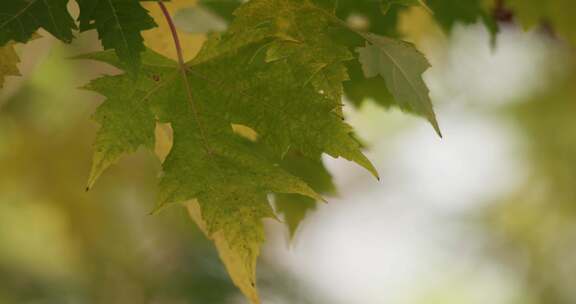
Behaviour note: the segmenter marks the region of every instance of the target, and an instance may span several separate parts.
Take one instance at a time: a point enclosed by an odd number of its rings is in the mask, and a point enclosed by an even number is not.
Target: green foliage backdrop
[[[345,159],[360,165],[378,179],[377,169],[363,153],[361,144],[343,114],[343,98],[359,106],[368,96],[386,108],[395,107],[428,120],[437,134],[441,136],[441,119],[437,119],[423,75],[431,65],[414,45],[403,40],[397,28],[399,14],[413,6],[423,7],[448,34],[456,24],[482,22],[496,41],[501,11],[512,12],[527,29],[544,23],[569,44],[576,41],[576,25],[570,15],[576,8],[571,0],[537,1],[516,1],[444,0],[410,1],[264,0],[214,2],[202,0],[195,9],[209,10],[211,16],[230,24],[225,31],[209,33],[199,53],[191,60],[184,59],[187,45],[182,43],[171,16],[171,2],[126,0],[77,0],[77,22],[68,1],[14,0],[0,3],[0,88],[6,76],[17,76],[19,59],[13,48],[15,44],[29,42],[40,29],[67,44],[76,36],[95,29],[104,51],[79,55],[75,59],[90,60],[115,67],[121,73],[92,79],[84,88],[106,97],[93,116],[100,125],[95,141],[93,164],[87,188],[92,188],[101,174],[123,156],[143,148],[154,151],[158,145],[158,128],[169,128],[170,144],[163,153],[158,202],[155,210],[160,211],[169,204],[182,203],[198,226],[214,244],[234,283],[252,303],[260,303],[256,282],[256,263],[264,237],[262,219],[283,215],[293,235],[306,213],[336,190],[322,161],[322,155]],[[163,29],[163,37],[170,37],[175,57],[170,58],[146,47],[143,31]],[[164,19],[155,21],[153,10]]]

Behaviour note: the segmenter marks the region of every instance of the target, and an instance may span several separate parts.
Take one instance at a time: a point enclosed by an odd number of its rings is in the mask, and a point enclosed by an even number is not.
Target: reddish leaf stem
[[[178,62],[180,66],[184,66],[184,62],[181,44],[179,38],[176,28],[172,19],[166,7],[162,1],[163,0],[158,0],[158,4],[169,26],[176,50],[178,59]]]
[[[193,100],[192,92],[188,77],[187,76],[187,68],[184,61],[180,40],[175,26],[171,16],[167,9],[162,0],[158,0],[157,2],[169,26],[176,50],[178,59],[178,63],[189,101],[194,118],[198,126],[202,143],[207,154],[212,156],[212,152],[209,147],[208,143],[203,126],[200,120],[199,112],[196,105]]]

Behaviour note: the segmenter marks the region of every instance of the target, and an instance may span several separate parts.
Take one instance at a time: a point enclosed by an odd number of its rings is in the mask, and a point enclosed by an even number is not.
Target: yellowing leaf
[[[232,124],[233,131],[237,134],[251,141],[256,142],[258,138],[258,135],[253,129],[243,125],[236,124]]]
[[[202,215],[202,209],[197,201],[192,201],[185,204],[190,216],[208,238],[213,241],[224,264],[233,282],[252,303],[260,303],[258,292],[256,288],[256,264],[260,251],[260,245],[264,238],[264,233],[260,218],[255,218],[243,219],[252,222],[248,224],[257,227],[251,234],[242,235],[242,243],[240,248],[229,241],[224,232],[218,231],[214,233],[211,232]],[[272,216],[269,212],[266,216]]]
[[[271,193],[294,193],[317,199],[321,199],[310,187],[269,160],[267,156],[260,153],[253,143],[234,133],[232,127],[233,120],[226,113],[228,99],[212,88],[211,76],[203,74],[216,69],[215,63],[198,66],[192,65],[181,67],[173,61],[150,51],[143,54],[142,75],[136,80],[126,74],[103,77],[92,81],[86,88],[97,91],[108,98],[97,110],[95,118],[102,126],[96,138],[94,165],[90,180],[91,185],[104,169],[113,163],[123,154],[133,152],[140,146],[153,150],[155,126],[158,122],[171,124],[173,132],[173,145],[163,165],[164,173],[160,182],[159,208],[169,203],[181,202],[197,199],[202,219],[201,225],[221,250],[222,258],[235,282],[247,296],[257,303],[255,291],[255,263],[263,237],[262,218],[274,216],[267,196]],[[110,51],[82,57],[109,63],[121,68],[125,66]],[[227,94],[241,95],[237,88],[221,88]],[[251,102],[258,102],[259,98],[253,98]]]
[[[90,187],[100,174],[123,155],[141,147],[169,154],[163,159],[158,209],[172,203],[195,202],[188,205],[190,214],[207,236],[213,240],[233,281],[252,303],[259,303],[256,287],[256,262],[264,237],[262,219],[275,217],[268,198],[275,196],[278,210],[284,217],[293,233],[304,215],[321,198],[317,193],[330,193],[333,185],[321,161],[322,154],[355,162],[377,176],[376,169],[361,151],[361,146],[342,114],[343,82],[348,80],[348,64],[357,59],[351,45],[334,36],[334,30],[350,32],[325,6],[320,7],[307,0],[251,0],[236,10],[236,18],[225,33],[211,35],[197,56],[187,63],[177,62],[148,49],[143,53],[139,77],[133,77],[128,73],[95,79],[86,87],[107,97],[94,116],[101,126],[96,139],[93,169],[89,183]],[[352,33],[371,43],[359,52],[367,77],[381,76],[401,107],[427,117],[437,126],[427,90],[421,75],[428,66],[424,57],[409,45],[382,37]],[[130,70],[130,64],[110,51],[80,56],[110,64],[124,71]],[[169,124],[172,131],[172,145],[165,140],[165,132],[158,132],[157,124]],[[156,144],[156,133],[166,144]],[[305,199],[310,204],[298,204]]]
[[[155,136],[156,140],[154,150],[155,154],[159,159],[163,163],[173,146],[173,137],[172,130],[169,124],[156,124]]]
[[[14,43],[8,43],[8,44],[0,48],[0,88],[2,88],[4,84],[6,76],[19,76],[20,74],[17,65],[20,61],[19,58],[14,49]]]

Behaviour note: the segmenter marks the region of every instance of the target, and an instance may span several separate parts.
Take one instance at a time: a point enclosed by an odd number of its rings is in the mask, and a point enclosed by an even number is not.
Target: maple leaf
[[[396,102],[403,109],[426,117],[432,124],[439,135],[441,136],[441,132],[437,122],[429,95],[428,89],[422,78],[422,74],[428,69],[430,65],[424,56],[416,50],[414,46],[406,42],[369,34],[366,37],[368,41],[367,46],[358,49],[365,76],[369,78],[381,76],[385,81]]]
[[[76,28],[75,24],[67,9],[68,0],[8,0],[4,1],[0,1],[0,47],[11,41],[24,43],[31,39],[33,34],[39,29],[43,28],[57,38],[65,42],[70,42],[73,38],[72,30]]]
[[[20,74],[17,65],[20,61],[19,58],[14,49],[14,43],[8,43],[7,45],[0,47],[0,88],[2,88],[4,84],[6,76],[19,76]]]
[[[210,50],[221,42],[214,37],[196,59],[185,68],[186,81],[179,80],[176,63],[148,51],[141,73],[149,77],[139,77],[136,84],[128,85],[132,80],[124,75],[107,77],[93,81],[88,87],[108,96],[108,101],[101,106],[95,117],[102,125],[96,141],[96,152],[93,172],[90,179],[90,185],[104,169],[118,159],[122,154],[132,152],[140,146],[151,146],[155,115],[163,122],[170,122],[174,131],[174,145],[164,165],[164,174],[160,188],[160,204],[197,198],[211,238],[218,232],[228,236],[226,242],[244,259],[255,259],[254,243],[258,243],[261,227],[254,222],[263,216],[272,214],[264,202],[268,192],[301,194],[320,199],[306,184],[255,153],[251,145],[232,132],[231,124],[248,125],[258,132],[261,142],[280,155],[290,146],[310,154],[328,153],[336,157],[341,156],[354,160],[375,172],[374,168],[362,154],[359,145],[351,135],[351,127],[332,111],[337,107],[331,103],[311,85],[302,88],[285,61],[266,62],[264,54],[258,57],[260,45],[249,45],[230,54],[212,54]],[[246,261],[244,270],[229,270],[231,275],[244,274],[241,278],[232,278],[248,297],[254,297],[252,262]],[[88,56],[123,68],[121,64],[108,52]],[[240,227],[231,223],[249,219],[245,213],[256,214],[255,206],[261,206],[259,213]],[[199,107],[195,110],[189,109],[191,99]],[[194,97],[186,96],[185,92],[194,92]],[[107,105],[122,101],[122,106]]]
[[[84,31],[96,29],[104,49],[114,49],[119,58],[127,64],[127,68],[132,72],[136,72],[140,64],[140,54],[145,49],[142,36],[140,31],[150,29],[156,26],[155,22],[141,5],[138,0],[77,0],[80,7],[80,14],[79,18],[80,26],[80,31]]]
[[[96,113],[95,118],[102,126],[97,135],[94,165],[90,180],[91,185],[104,169],[116,161],[123,154],[132,152],[140,146],[152,148],[154,140],[154,127],[157,122],[170,123],[174,132],[174,144],[163,166],[164,174],[160,183],[160,205],[196,199],[202,221],[199,225],[204,228],[209,237],[216,242],[223,260],[235,284],[254,302],[258,302],[255,286],[255,264],[264,235],[261,220],[265,217],[274,217],[267,198],[268,193],[293,193],[321,199],[308,185],[258,154],[252,143],[233,133],[229,116],[225,110],[226,99],[219,98],[212,86],[203,81],[203,69],[190,65],[180,68],[175,62],[150,51],[143,54],[142,76],[135,80],[126,74],[115,76],[106,76],[92,81],[86,88],[98,92],[107,97]],[[106,62],[121,68],[126,68],[110,51],[81,57]]]
[[[180,56],[178,63],[149,50],[143,53],[139,77],[130,77],[130,73],[98,78],[85,87],[107,97],[94,116],[101,126],[96,139],[93,167],[88,186],[91,187],[100,174],[123,155],[142,147],[154,149],[154,129],[158,123],[170,124],[174,135],[173,144],[164,162],[159,192],[159,208],[167,204],[194,200],[187,205],[192,218],[214,243],[234,282],[253,303],[259,302],[255,285],[255,268],[260,244],[264,238],[261,219],[274,216],[267,194],[276,193],[279,212],[284,215],[293,234],[301,219],[320,197],[317,192],[327,193],[333,189],[330,178],[319,158],[325,154],[354,161],[377,176],[375,168],[361,152],[361,147],[342,115],[343,84],[349,77],[346,65],[356,59],[352,46],[333,37],[334,29],[349,29],[329,11],[306,0],[253,0],[236,9],[236,18],[225,33],[210,36],[195,59],[185,64]],[[353,34],[372,43],[359,52],[367,77],[375,76],[367,67],[371,46],[387,55],[393,69],[386,69],[378,64],[376,68],[401,106],[427,117],[437,126],[421,74],[427,67],[425,58],[409,45],[361,33]],[[108,63],[129,72],[131,64],[108,51],[80,57]],[[239,126],[252,131],[251,141],[237,134]],[[299,209],[285,204],[306,201]],[[390,76],[399,72],[404,76],[390,82]],[[313,175],[302,167],[317,168]]]

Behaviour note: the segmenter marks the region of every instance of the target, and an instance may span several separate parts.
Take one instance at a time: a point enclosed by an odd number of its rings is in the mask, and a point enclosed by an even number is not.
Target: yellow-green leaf
[[[2,88],[5,81],[5,77],[10,76],[19,76],[20,74],[17,65],[20,61],[18,56],[15,51],[13,42],[8,44],[0,48],[0,88]]]

